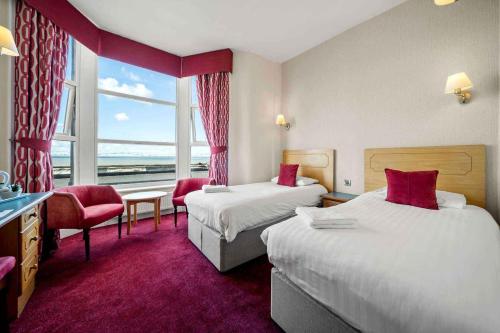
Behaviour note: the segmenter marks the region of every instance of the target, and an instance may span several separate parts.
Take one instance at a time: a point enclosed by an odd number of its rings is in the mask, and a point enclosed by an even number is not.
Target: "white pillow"
[[[296,178],[296,186],[306,186],[319,183],[320,182],[316,179],[306,177],[298,176]],[[279,177],[275,177],[270,180],[277,185]]]
[[[437,190],[436,195],[438,206],[442,208],[452,208],[461,209],[465,208],[466,204],[466,197],[462,194],[444,191]],[[383,187],[374,191],[376,193],[381,196],[385,199],[387,195],[387,187]]]

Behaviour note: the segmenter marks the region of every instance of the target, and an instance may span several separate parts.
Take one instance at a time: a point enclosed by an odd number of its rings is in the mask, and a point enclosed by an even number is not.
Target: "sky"
[[[175,115],[175,106],[162,104],[152,103],[98,93],[98,139],[105,139],[149,141],[167,143],[175,143],[176,134],[175,129],[176,120]],[[99,56],[98,67],[98,88],[168,102],[176,103],[176,78],[163,74]],[[113,144],[99,144],[98,151],[98,156],[175,156],[175,147]],[[53,156],[69,155],[69,143],[55,142],[53,146]],[[195,112],[195,122],[197,141],[206,141],[199,111]],[[208,156],[208,147],[193,147],[192,156]],[[64,128],[64,108],[62,106],[57,128],[59,132]],[[193,104],[197,104],[196,87],[192,85]],[[68,90],[64,89],[62,99],[63,106],[68,99]],[[68,64],[67,77],[71,77],[71,64]]]

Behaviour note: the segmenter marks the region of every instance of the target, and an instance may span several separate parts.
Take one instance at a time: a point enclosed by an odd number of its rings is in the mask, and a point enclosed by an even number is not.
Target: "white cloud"
[[[129,119],[128,115],[127,114],[122,112],[123,113],[116,113],[114,116],[114,117],[116,120],[121,122],[122,121],[128,121]]]
[[[128,78],[133,81],[142,81],[141,77],[138,75],[132,72],[128,71],[125,67],[121,67],[121,72]]]
[[[153,92],[146,87],[143,83],[138,83],[130,85],[124,83],[120,84],[118,80],[111,77],[105,78],[98,78],[98,87],[101,89],[113,91],[132,95],[150,98],[154,97],[153,96]]]

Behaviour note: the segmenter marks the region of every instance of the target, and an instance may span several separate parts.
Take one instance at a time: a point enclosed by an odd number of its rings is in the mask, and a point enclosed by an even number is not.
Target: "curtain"
[[[15,104],[14,127],[14,180],[21,185],[24,190],[31,193],[48,191],[53,188],[52,165],[50,154],[51,141],[55,133],[66,68],[69,35],[23,1],[18,1],[16,9],[16,40],[19,51],[15,64]]]
[[[209,169],[209,177],[214,178],[217,184],[227,185],[228,181],[228,154],[227,150],[228,140],[229,108],[229,72],[220,72],[216,73],[199,75],[197,78],[197,86],[198,100],[202,121],[206,134],[211,153]]]
[[[25,191],[31,193],[49,191],[53,189],[53,180],[52,163],[50,154],[51,142],[55,134],[66,69],[69,35],[51,21],[23,1],[19,0],[16,6],[16,23],[15,36],[19,54],[15,61],[14,130],[14,180],[22,186]],[[58,247],[59,231],[46,229],[46,205],[42,209],[42,255],[45,259],[50,252]]]

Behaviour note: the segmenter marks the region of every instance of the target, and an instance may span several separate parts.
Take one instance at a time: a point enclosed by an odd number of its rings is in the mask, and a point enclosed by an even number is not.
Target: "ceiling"
[[[344,31],[392,8],[407,0],[139,0],[103,0],[99,1],[77,0],[68,0],[100,28],[180,56],[188,55],[226,48],[254,53],[277,62],[283,62],[319,44]]]

